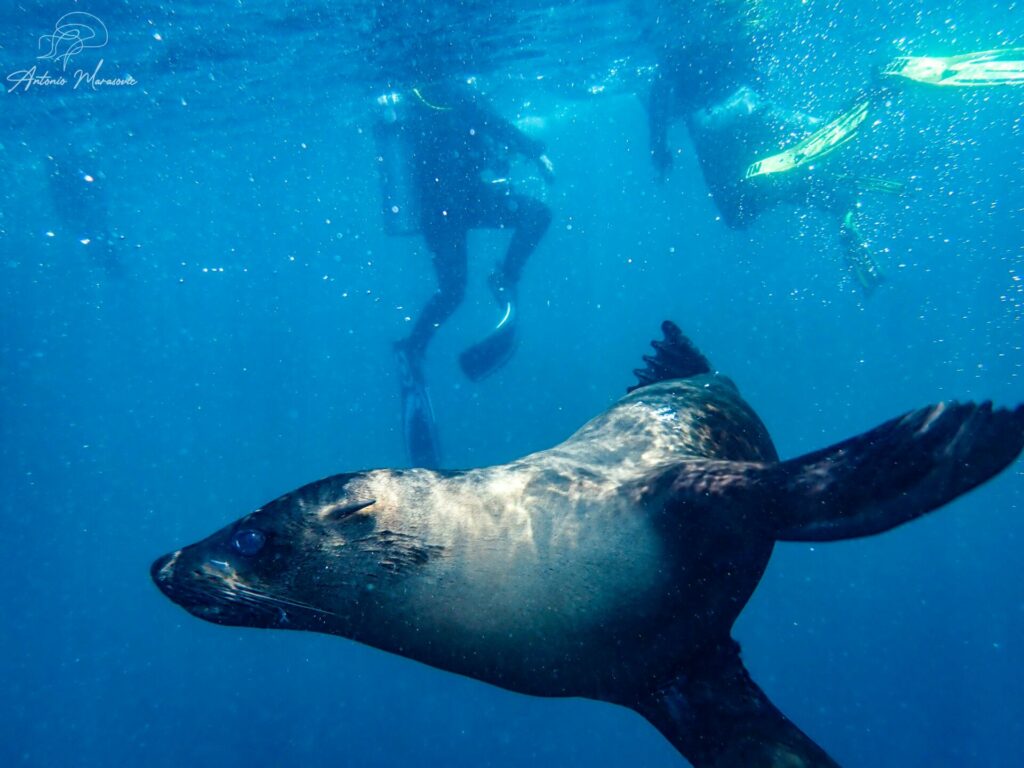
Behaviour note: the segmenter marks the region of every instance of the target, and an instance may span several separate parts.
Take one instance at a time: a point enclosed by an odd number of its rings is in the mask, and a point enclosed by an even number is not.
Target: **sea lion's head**
[[[373,590],[403,566],[416,564],[415,548],[408,538],[380,524],[379,513],[394,506],[371,497],[368,474],[339,475],[316,482],[274,500],[201,541],[158,559],[151,567],[152,578],[165,595],[199,618],[219,624],[253,627],[302,629],[353,636],[369,600],[378,600]]]

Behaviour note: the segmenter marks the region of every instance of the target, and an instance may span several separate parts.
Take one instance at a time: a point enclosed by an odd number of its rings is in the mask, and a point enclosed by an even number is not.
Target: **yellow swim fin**
[[[1018,47],[977,52],[948,57],[897,57],[883,71],[883,75],[907,78],[914,81],[938,86],[972,87],[1010,85],[1024,85],[1024,48]]]
[[[855,133],[867,116],[869,109],[869,101],[862,101],[842,115],[813,133],[795,145],[779,153],[754,162],[746,170],[745,177],[750,178],[762,175],[786,172],[810,163],[823,157],[854,138]]]

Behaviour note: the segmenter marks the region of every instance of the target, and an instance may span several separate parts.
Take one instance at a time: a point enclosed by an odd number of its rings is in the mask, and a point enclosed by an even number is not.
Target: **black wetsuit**
[[[707,186],[726,224],[734,228],[745,226],[771,205],[795,197],[794,202],[813,202],[800,190],[791,189],[791,178],[780,184],[749,183],[744,176],[750,164],[805,135],[812,126],[813,120],[797,112],[781,108],[762,95],[753,85],[757,80],[754,64],[756,53],[751,45],[740,43],[712,46],[696,51],[686,48],[664,57],[652,87],[649,104],[651,149],[656,163],[667,154],[667,129],[673,118],[684,117]]]
[[[433,257],[439,287],[420,314],[404,346],[411,357],[419,360],[438,326],[452,314],[464,298],[468,272],[467,232],[477,228],[511,228],[515,231],[503,261],[492,277],[492,289],[507,292],[506,299],[512,300],[525,263],[542,238],[550,224],[551,214],[546,205],[532,198],[511,192],[507,183],[490,183],[482,178],[486,172],[498,178],[507,174],[510,158],[518,154],[535,160],[544,153],[544,143],[531,139],[506,120],[480,104],[471,94],[458,91],[438,97],[411,98],[412,106],[405,129],[411,147],[415,181],[420,199],[422,232]]]
[[[747,168],[756,161],[777,152],[808,135],[819,121],[773,102],[754,87],[756,52],[749,41],[741,35],[736,43],[703,43],[699,48],[687,47],[664,56],[652,85],[649,103],[649,125],[652,160],[661,173],[672,164],[666,134],[673,118],[684,117],[707,186],[725,223],[732,229],[745,227],[763,212],[781,203],[812,206],[829,214],[837,222],[845,259],[865,292],[870,293],[883,280],[879,268],[869,256],[855,221],[856,185],[849,182],[849,175],[827,170],[777,174],[767,177],[746,178]]]

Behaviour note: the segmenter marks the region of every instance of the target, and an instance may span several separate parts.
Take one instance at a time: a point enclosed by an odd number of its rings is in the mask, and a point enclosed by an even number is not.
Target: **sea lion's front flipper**
[[[689,661],[685,672],[639,701],[633,707],[650,722],[697,768],[838,768],[838,764],[776,708],[761,689],[752,681],[740,658],[738,645],[731,639]]]
[[[780,464],[764,465],[753,473],[754,483],[771,501],[771,537],[781,540],[818,541],[852,538],[880,533],[938,508],[989,479],[1010,464],[1024,448],[1024,405],[1013,410],[993,409],[990,403],[941,403],[906,414],[851,439]]]

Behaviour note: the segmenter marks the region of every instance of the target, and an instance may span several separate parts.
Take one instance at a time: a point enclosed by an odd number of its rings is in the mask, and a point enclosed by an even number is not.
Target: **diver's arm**
[[[504,139],[514,151],[536,162],[537,168],[544,180],[549,185],[553,184],[555,180],[554,165],[546,153],[546,147],[543,141],[529,137],[512,124],[505,121],[508,128],[513,133]]]
[[[491,128],[496,138],[509,146],[512,151],[529,159],[536,160],[545,155],[546,148],[544,142],[530,137],[524,133],[512,123],[499,115],[494,114],[491,119]]]
[[[544,142],[532,138],[524,133],[510,121],[502,116],[488,105],[474,101],[465,103],[465,108],[472,111],[471,121],[482,125],[484,130],[495,140],[509,147],[511,151],[532,160],[536,160],[545,154],[545,146]]]
[[[549,157],[545,154],[541,154],[536,160],[538,169],[542,176],[545,182],[549,185],[553,184],[556,178],[553,164]]]
[[[482,108],[478,105],[473,105],[479,115],[481,121],[492,135],[494,139],[506,145],[514,153],[535,161],[539,171],[546,183],[553,184],[555,177],[553,163],[546,154],[546,147],[544,142],[527,135],[511,122],[492,110]]]

